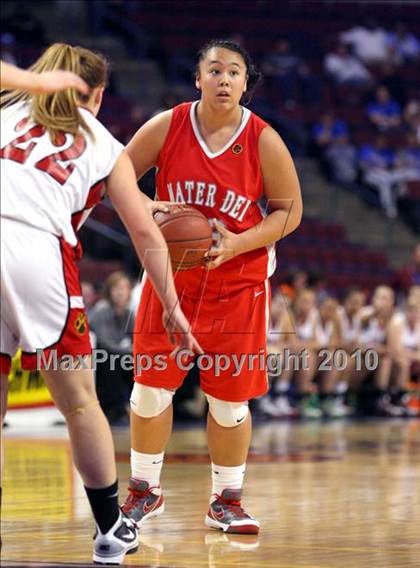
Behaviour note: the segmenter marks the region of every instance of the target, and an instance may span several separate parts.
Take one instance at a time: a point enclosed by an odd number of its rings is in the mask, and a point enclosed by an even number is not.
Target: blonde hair
[[[67,89],[51,94],[32,94],[16,90],[1,96],[1,106],[8,106],[20,102],[30,103],[31,108],[30,117],[36,124],[44,125],[53,141],[59,132],[64,132],[76,135],[81,127],[91,136],[91,130],[79,111],[78,107],[81,102],[85,103],[89,100],[93,89],[101,85],[105,86],[107,81],[109,64],[103,55],[78,46],[61,43],[55,43],[49,47],[29,69],[36,73],[59,70],[71,71],[77,74],[88,84],[90,91],[88,95],[82,95],[72,88]]]

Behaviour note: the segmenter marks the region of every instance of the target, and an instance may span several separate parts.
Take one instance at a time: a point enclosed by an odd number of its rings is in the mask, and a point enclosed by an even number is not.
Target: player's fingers
[[[220,255],[223,251],[223,249],[219,247],[212,246],[205,254],[204,257],[207,258],[214,257]]]
[[[219,221],[215,220],[214,219],[213,226],[221,235],[226,236],[229,232]]]
[[[175,337],[172,331],[170,331],[167,327],[166,329],[166,333],[167,331],[168,338],[171,344],[176,344]]]
[[[87,84],[81,78],[76,76],[74,80],[74,84],[73,87],[81,93],[86,95],[89,94],[89,88]]]
[[[89,88],[85,81],[81,77],[74,73],[67,71],[63,71],[59,70],[54,72],[52,72],[48,79],[56,81],[57,85],[57,89],[55,90],[66,88],[74,88],[83,94],[89,94]]]
[[[174,359],[179,351],[180,351],[181,347],[182,346],[177,345],[172,351],[170,354],[170,358],[173,359]]]
[[[152,207],[152,211],[153,213],[160,212],[168,213],[169,212],[169,208],[167,206],[161,205],[160,204]]]
[[[201,346],[198,342],[193,336],[192,338],[192,342],[191,349],[200,354],[204,354],[204,351]]]
[[[214,260],[209,260],[209,261],[205,263],[205,268],[209,270],[212,270],[218,267],[222,262],[221,256]]]

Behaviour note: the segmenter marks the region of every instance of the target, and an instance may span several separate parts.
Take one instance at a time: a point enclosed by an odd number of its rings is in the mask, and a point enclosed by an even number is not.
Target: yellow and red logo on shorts
[[[74,322],[74,326],[77,332],[81,335],[83,335],[87,330],[87,317],[85,313],[81,312],[82,313],[79,313]]]

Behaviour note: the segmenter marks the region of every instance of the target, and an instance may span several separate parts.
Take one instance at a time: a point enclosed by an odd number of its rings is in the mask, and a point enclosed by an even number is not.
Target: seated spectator
[[[268,346],[273,348],[276,347],[279,339],[279,335],[281,332],[280,327],[280,323],[290,304],[290,300],[279,291],[278,291],[273,294],[270,310],[269,328],[267,340]],[[271,351],[274,349],[268,349]]]
[[[290,303],[290,299],[280,291],[276,291],[273,295],[270,312],[270,317],[267,338],[267,352],[270,357],[277,357],[277,364],[270,364],[268,375],[270,382],[270,393],[260,398],[258,405],[259,409],[264,415],[272,417],[284,417],[293,415],[293,410],[290,405],[287,394],[289,384],[286,382],[286,391],[282,392],[283,384],[279,379],[281,375],[279,347],[282,342],[282,334],[287,333],[282,323],[287,314]],[[288,331],[293,332],[293,328],[291,324]]]
[[[87,281],[81,281],[81,289],[84,305],[87,311],[89,318],[93,308],[96,303],[97,299],[97,294],[96,290],[94,286],[91,282]]]
[[[330,296],[328,289],[328,282],[326,274],[322,271],[317,269],[313,269],[308,272],[307,283],[308,288],[315,293],[316,303],[319,306],[326,298]]]
[[[395,163],[396,171],[399,175],[399,179],[401,190],[401,195],[405,194],[405,182],[410,181],[420,181],[420,143],[412,132],[406,135],[406,143],[404,147],[397,152]]]
[[[279,93],[280,97],[286,105],[295,103],[297,96],[297,79],[301,62],[299,57],[291,52],[290,42],[285,38],[278,38],[274,43],[271,51],[265,54],[262,64],[262,69],[266,77],[272,80]]]
[[[420,357],[420,302],[419,298],[412,297],[407,300],[404,312],[395,314],[390,322],[388,333],[390,352],[393,358],[395,369],[394,391],[392,400],[395,405],[402,408],[404,415],[411,416],[417,415],[417,410],[413,409],[409,406],[409,398],[407,392],[407,388],[412,377],[419,373]]]
[[[262,69],[265,75],[272,83],[286,107],[293,108],[297,99],[301,99],[305,102],[311,104],[319,101],[320,86],[320,82],[319,78],[312,74],[308,66],[303,62],[301,58],[292,52],[289,40],[285,38],[279,38],[274,42],[272,50],[265,55],[262,64]]]
[[[278,290],[288,301],[293,301],[298,293],[301,290],[307,287],[307,273],[302,270],[294,269],[290,269],[283,282],[279,285]]]
[[[387,88],[383,86],[379,86],[376,90],[375,95],[375,100],[368,105],[367,112],[368,117],[372,124],[380,131],[385,131],[400,126],[401,122],[401,109],[399,104],[395,100],[391,99],[390,94]]]
[[[348,127],[344,121],[336,118],[332,112],[327,112],[321,116],[320,121],[313,126],[312,133],[314,141],[318,148],[322,150],[326,148],[338,138],[348,134]]]
[[[418,140],[420,140],[420,91],[418,95],[410,99],[405,106],[403,115],[405,124],[408,129],[415,134]]]
[[[348,355],[346,368],[342,372],[339,379],[339,391],[343,393],[347,391],[351,378],[355,370],[356,364],[356,358],[351,354],[359,348],[360,321],[358,316],[361,310],[364,306],[366,301],[366,294],[361,288],[353,287],[348,290],[344,299],[343,305],[338,307],[338,315],[340,323],[342,336],[342,347]]]
[[[290,312],[285,313],[279,327],[283,333],[280,336],[279,352],[298,356],[305,352],[306,358],[305,364],[300,360],[297,368],[283,360],[283,368],[279,379],[273,389],[275,398],[274,403],[283,410],[286,406],[285,402],[290,384],[293,378],[295,396],[297,403],[297,412],[299,416],[306,418],[319,418],[323,415],[317,399],[312,396],[314,388],[312,382],[318,369],[318,352],[322,345],[318,333],[319,314],[316,305],[316,294],[312,290],[306,289],[300,291],[291,306]],[[295,333],[288,333],[291,327]]]
[[[331,296],[326,298],[320,303],[317,327],[317,336],[322,348],[320,351],[318,358],[319,363],[318,368],[320,368],[322,363],[326,363],[326,355],[331,354],[332,362],[329,368],[319,371],[317,375],[319,386],[319,390],[320,406],[324,416],[331,418],[342,418],[349,415],[351,411],[344,403],[342,393],[337,390],[338,383],[341,378],[341,374],[334,364],[335,359],[334,354],[337,348],[341,348],[343,340],[341,323],[338,311],[339,305],[337,300]]]
[[[378,366],[373,372],[373,388],[370,393],[373,409],[377,415],[395,417],[403,415],[403,410],[391,402],[391,373],[393,360],[390,352],[388,338],[389,325],[395,311],[395,295],[392,289],[386,286],[379,286],[375,290],[372,300],[372,305],[364,307],[359,313],[359,343],[364,354],[369,350],[378,355]],[[368,376],[369,371],[363,367],[355,370],[352,377],[352,386],[359,385]],[[363,407],[367,404],[363,399],[368,393],[366,392],[360,396],[359,402]],[[366,357],[362,357],[361,362],[366,361]]]
[[[386,32],[375,23],[372,19],[363,26],[357,26],[347,31],[340,34],[340,40],[344,43],[352,46],[354,54],[364,63],[368,65],[381,63],[387,60],[388,54],[386,39]]]
[[[354,145],[350,144],[348,135],[343,135],[337,137],[328,147],[325,152],[325,157],[329,166],[332,178],[335,182],[346,184],[350,184],[356,180],[358,174],[357,155],[357,151]]]
[[[347,350],[349,354],[359,346],[359,327],[358,315],[360,311],[364,306],[366,301],[366,294],[361,288],[354,287],[347,292],[342,306],[339,307],[338,312],[339,317],[342,330],[343,348]]]
[[[418,39],[414,34],[409,32],[406,27],[402,22],[398,22],[395,26],[393,31],[387,33],[386,38],[387,47],[391,58],[394,63],[399,64],[414,62],[420,58],[420,43]]]
[[[323,414],[318,404],[318,400],[313,397],[313,387],[312,382],[317,370],[318,350],[321,346],[318,340],[317,333],[318,311],[316,307],[316,296],[311,290],[303,289],[297,295],[289,310],[284,310],[277,328],[279,332],[276,343],[271,346],[271,353],[277,353],[280,361],[280,368],[277,374],[272,377],[270,392],[259,400],[259,408],[264,414],[274,417],[283,417],[297,415],[306,418],[320,418]],[[290,403],[289,394],[292,378],[294,383],[294,397],[297,402],[297,409],[293,408]],[[301,357],[304,352],[306,357]]]
[[[359,152],[359,164],[362,174],[362,181],[368,184],[378,191],[381,205],[389,218],[395,218],[397,214],[396,201],[396,192],[394,187],[395,181],[392,170],[394,163],[394,152],[387,147],[387,142],[384,136],[378,134],[373,145],[367,144],[362,147]]]
[[[133,315],[129,308],[131,292],[131,283],[128,277],[122,272],[115,272],[106,279],[104,290],[104,301],[97,304],[91,314],[90,325],[97,338],[97,348],[105,350],[108,354],[107,360],[97,364],[96,384],[99,401],[109,421],[112,426],[127,426],[129,422],[126,407],[128,403],[132,385],[133,369],[124,368],[120,356],[132,354],[132,336],[134,325]],[[117,360],[113,362],[109,355],[117,355]]]
[[[349,47],[346,44],[339,43],[333,52],[326,55],[324,62],[324,67],[326,72],[335,83],[341,85],[365,85],[371,82],[371,75],[363,63],[357,58],[351,55]]]

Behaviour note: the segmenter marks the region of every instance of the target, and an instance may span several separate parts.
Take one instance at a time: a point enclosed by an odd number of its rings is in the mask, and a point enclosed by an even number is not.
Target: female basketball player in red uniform
[[[208,441],[212,465],[213,484],[206,524],[227,532],[258,533],[260,524],[243,510],[240,503],[245,466],[251,435],[251,418],[248,408],[249,399],[263,395],[267,389],[266,370],[257,361],[265,356],[270,294],[268,279],[273,269],[272,244],[292,232],[300,223],[302,206],[299,183],[291,157],[277,133],[262,120],[240,104],[243,95],[253,87],[258,76],[248,54],[236,43],[215,39],[199,51],[195,85],[202,94],[199,101],[179,105],[154,117],[141,127],[127,147],[138,178],[155,165],[157,169],[157,199],[185,203],[198,209],[214,222],[220,237],[218,244],[210,251],[207,266],[177,273],[175,280],[183,309],[192,319],[194,332],[206,354],[200,369],[201,386],[209,402]],[[169,360],[170,347],[160,323],[161,309],[150,283],[145,281],[137,317],[134,349],[135,355],[165,355],[165,366],[153,365],[147,370],[138,367],[131,399],[132,427],[131,481],[124,511],[139,523],[163,511],[164,504],[159,482],[164,452],[172,427],[172,396],[187,374],[186,365],[179,360]],[[270,213],[265,217],[257,203],[266,198]],[[217,360],[221,355],[224,363],[217,368]]]
[[[88,50],[63,44],[55,44],[46,51],[31,69],[35,73],[63,71],[77,72],[89,86],[88,95],[78,95],[72,88],[53,95],[29,95],[17,90],[5,96],[6,108],[2,110],[1,148],[1,239],[2,251],[1,278],[1,424],[6,410],[8,377],[12,357],[21,346],[23,369],[37,368],[37,353],[44,357],[43,375],[56,404],[66,418],[75,463],[83,479],[97,526],[93,558],[96,563],[121,563],[126,553],[136,549],[139,538],[134,523],[119,512],[118,487],[111,432],[96,397],[93,373],[88,364],[91,351],[88,325],[75,261],[78,255],[76,232],[106,190],[129,231],[137,251],[149,273],[165,311],[165,325],[182,331],[178,346],[199,349],[189,330],[189,325],[181,310],[168,265],[167,247],[137,187],[132,164],[120,145],[95,117],[99,111],[107,76],[107,62],[103,57]],[[59,363],[67,355],[67,369],[70,365],[68,356],[74,357],[70,370],[60,369]],[[46,360],[55,354],[58,368],[47,369]],[[146,254],[147,249],[154,249],[154,255]]]

